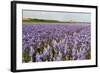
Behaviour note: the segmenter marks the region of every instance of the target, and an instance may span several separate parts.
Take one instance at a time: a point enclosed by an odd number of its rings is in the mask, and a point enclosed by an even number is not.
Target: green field
[[[63,21],[58,21],[59,20],[31,19],[32,18],[24,19],[22,20],[23,23],[33,24],[32,23],[35,24],[36,23],[38,24],[38,23],[66,23],[66,22]],[[67,23],[68,23],[68,22]]]
[[[54,24],[58,23],[56,24],[63,23],[63,24],[70,23],[91,23],[89,22],[83,22],[71,21],[64,21],[52,20],[40,19],[36,19],[29,18],[25,19],[22,19],[22,23],[25,24],[49,24],[56,23]]]

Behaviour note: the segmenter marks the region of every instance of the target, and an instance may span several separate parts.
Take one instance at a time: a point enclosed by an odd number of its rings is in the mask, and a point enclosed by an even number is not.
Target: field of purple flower
[[[33,62],[37,62],[54,61],[63,61],[80,60],[86,60],[91,59],[91,27],[89,23],[67,23],[65,24],[23,24],[22,27],[22,53],[23,51],[22,55],[22,59],[23,63]]]

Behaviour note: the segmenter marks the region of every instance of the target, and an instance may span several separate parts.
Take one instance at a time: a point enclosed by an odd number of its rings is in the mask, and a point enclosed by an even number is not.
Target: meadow
[[[63,61],[80,60],[87,60],[91,59],[91,28],[90,23],[56,23],[58,22],[54,23],[55,22],[51,23],[50,24],[50,20],[49,23],[28,23],[30,24],[26,23],[23,23],[22,28],[22,62],[25,63],[36,62],[57,61]]]

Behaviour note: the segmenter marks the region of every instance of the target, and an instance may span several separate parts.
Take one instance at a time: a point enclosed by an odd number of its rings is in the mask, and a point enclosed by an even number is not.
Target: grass
[[[63,23],[91,23],[89,22],[83,22],[71,21],[65,21],[53,20],[40,19],[36,19],[28,18],[26,19],[22,19],[22,23],[25,24],[51,24],[54,23],[52,24],[56,23],[54,24],[58,23],[56,24]]]

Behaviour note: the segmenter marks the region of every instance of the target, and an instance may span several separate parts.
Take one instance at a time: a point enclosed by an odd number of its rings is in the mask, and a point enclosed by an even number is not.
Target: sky
[[[84,22],[91,22],[91,13],[87,13],[77,12],[61,12],[47,11],[42,11],[28,10],[23,10],[23,18],[31,18],[42,19],[53,20],[66,21],[71,21]]]

